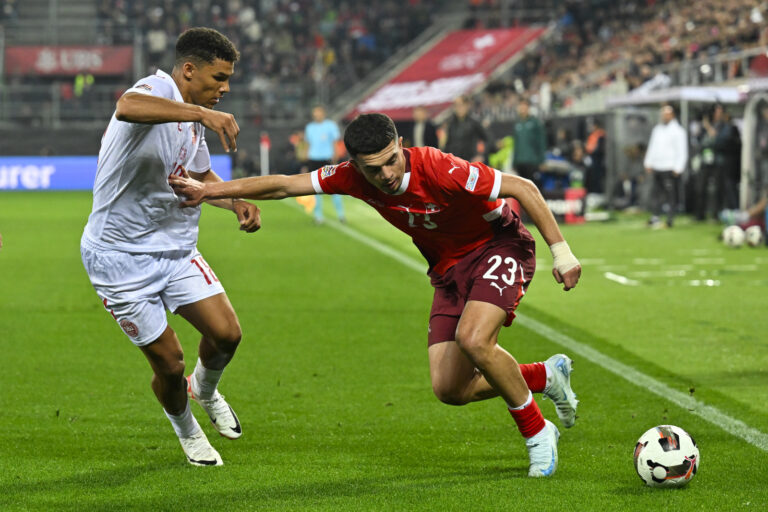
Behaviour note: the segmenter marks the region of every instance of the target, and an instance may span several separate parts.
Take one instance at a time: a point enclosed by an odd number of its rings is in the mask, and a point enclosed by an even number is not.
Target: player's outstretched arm
[[[213,206],[233,211],[237,216],[240,226],[240,230],[250,233],[257,231],[261,226],[260,209],[254,204],[238,198],[230,199],[216,199],[206,200],[205,202]],[[202,173],[188,172],[187,175],[200,182],[211,183],[218,183],[223,181],[214,171],[209,169],[208,171]]]
[[[526,211],[549,246],[553,256],[553,274],[557,282],[563,284],[566,291],[576,286],[581,274],[581,267],[578,261],[572,253],[560,230],[554,217],[539,190],[532,181],[520,177],[508,174],[503,174],[499,197],[514,197]]]
[[[142,93],[129,92],[125,94],[118,100],[115,115],[118,120],[132,123],[153,124],[172,122],[199,122],[218,134],[225,151],[236,150],[236,139],[240,131],[233,115],[225,112],[220,112],[200,106]]]
[[[280,199],[291,197],[315,194],[310,174],[300,174],[291,176],[281,175],[274,175],[258,177],[243,178],[226,182],[201,182],[193,179],[176,176],[171,176],[168,181],[176,193],[188,197],[180,206],[195,206],[206,200],[228,198],[269,199]]]

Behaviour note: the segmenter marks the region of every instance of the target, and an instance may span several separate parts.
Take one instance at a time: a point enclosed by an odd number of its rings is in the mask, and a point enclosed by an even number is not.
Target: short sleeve
[[[355,186],[355,181],[357,172],[348,161],[335,165],[327,165],[311,172],[311,181],[316,194],[339,194],[352,195],[352,191]]]
[[[202,173],[211,169],[211,160],[209,150],[205,138],[201,139],[197,152],[188,167],[188,170],[192,172]]]
[[[434,157],[432,166],[441,184],[449,193],[458,194],[469,194],[485,201],[491,202],[497,200],[501,184],[501,172],[480,162],[468,162],[453,155],[436,152],[439,154]]]
[[[126,91],[126,93],[130,92],[150,95],[172,99],[175,97],[174,90],[174,86],[166,79],[157,75],[154,75],[143,78]]]

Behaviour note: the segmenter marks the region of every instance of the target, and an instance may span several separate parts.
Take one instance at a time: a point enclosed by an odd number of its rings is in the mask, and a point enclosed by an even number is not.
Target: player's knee
[[[184,378],[185,372],[185,364],[182,352],[170,354],[163,359],[161,363],[155,365],[155,373],[160,377],[165,379],[176,380],[180,378]]]
[[[242,331],[238,322],[233,322],[222,329],[215,334],[214,339],[216,346],[219,350],[230,353],[235,351],[239,344],[242,338]]]
[[[460,348],[470,359],[477,367],[485,367],[484,363],[490,359],[493,349],[493,345],[492,341],[474,331],[463,331],[461,329],[457,332],[456,341]]]
[[[455,386],[447,385],[443,383],[433,382],[432,388],[435,395],[441,402],[450,405],[463,405],[467,403],[462,390],[456,388]]]

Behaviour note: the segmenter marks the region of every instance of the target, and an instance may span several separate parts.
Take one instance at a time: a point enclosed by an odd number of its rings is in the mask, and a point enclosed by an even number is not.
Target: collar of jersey
[[[407,191],[411,174],[410,172],[405,172],[402,179],[401,184],[398,190],[392,195],[400,195]]]
[[[155,75],[164,79],[169,80],[172,85],[174,92],[174,99],[180,102],[184,102],[183,98],[179,89],[176,83],[173,79],[172,76],[163,71],[158,69]]]
[[[403,150],[405,161],[405,170],[401,184],[397,191],[392,195],[400,195],[404,193],[407,189],[409,184],[411,173],[411,157],[409,149],[405,148]]]

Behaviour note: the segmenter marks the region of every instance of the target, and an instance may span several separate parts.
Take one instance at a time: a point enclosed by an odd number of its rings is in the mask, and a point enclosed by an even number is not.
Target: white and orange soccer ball
[[[634,453],[634,460],[636,471],[645,484],[651,487],[681,487],[689,483],[697,473],[700,458],[698,448],[693,438],[685,431],[677,426],[669,425],[661,425],[650,429],[641,436],[636,445]]]

